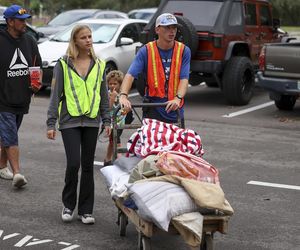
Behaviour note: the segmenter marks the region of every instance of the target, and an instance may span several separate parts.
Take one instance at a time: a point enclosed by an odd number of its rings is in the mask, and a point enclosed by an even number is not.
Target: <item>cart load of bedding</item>
[[[167,232],[171,222],[189,245],[198,245],[201,241],[202,233],[203,215],[209,214],[232,215],[233,211],[220,185],[218,170],[212,165],[202,158],[204,153],[200,137],[194,130],[181,128],[173,124],[169,124],[152,119],[144,119],[141,128],[132,134],[127,144],[128,156],[122,156],[115,160],[113,165],[104,167],[100,169],[104,177],[108,188],[113,199],[121,199],[124,206],[134,209],[140,217],[147,221],[153,222],[156,226]]]

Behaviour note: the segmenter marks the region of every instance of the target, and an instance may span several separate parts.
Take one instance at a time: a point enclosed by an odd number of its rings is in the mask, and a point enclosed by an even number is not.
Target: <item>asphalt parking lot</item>
[[[300,198],[300,102],[298,101],[293,112],[279,112],[269,99],[267,93],[260,89],[256,89],[255,96],[249,105],[242,107],[233,107],[227,105],[221,93],[216,89],[207,88],[204,84],[196,87],[191,87],[186,98],[185,118],[187,127],[193,129],[200,134],[205,150],[204,158],[219,169],[221,184],[226,197],[235,211],[229,222],[228,234],[224,235],[216,233],[214,239],[215,250],[298,250],[300,245],[300,223],[299,216]],[[20,132],[21,166],[29,184],[22,190],[14,190],[9,181],[0,180],[0,249],[50,249],[92,249],[122,249],[129,250],[137,248],[137,233],[132,223],[128,224],[126,237],[120,237],[118,226],[116,225],[117,211],[106,187],[104,179],[99,170],[105,154],[106,145],[98,143],[95,159],[95,181],[96,189],[94,213],[96,225],[87,226],[76,220],[69,224],[65,224],[61,221],[60,214],[62,208],[61,199],[65,167],[65,156],[60,133],[55,141],[46,140],[46,114],[49,98],[49,90],[36,95],[32,102],[30,112],[24,119]],[[179,235],[160,233],[151,238],[153,249],[189,249]],[[124,144],[132,131],[124,131],[122,139]],[[138,102],[140,97],[133,95],[132,99]]]

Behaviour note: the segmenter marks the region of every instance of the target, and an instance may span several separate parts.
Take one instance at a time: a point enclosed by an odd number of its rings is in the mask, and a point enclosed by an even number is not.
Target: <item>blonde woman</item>
[[[68,222],[72,221],[77,201],[78,170],[81,166],[81,176],[79,188],[78,211],[78,218],[85,224],[94,224],[95,220],[93,216],[94,194],[94,186],[93,165],[97,139],[100,123],[102,121],[105,127],[105,133],[109,136],[111,131],[108,94],[105,82],[103,81],[104,77],[105,62],[96,57],[93,49],[92,32],[90,28],[86,25],[78,25],[73,28],[68,48],[65,56],[60,59],[55,67],[52,82],[52,88],[47,117],[47,138],[54,140],[56,136],[56,124],[58,120],[58,128],[61,132],[65,150],[67,162],[65,177],[65,183],[62,194],[63,209],[61,214],[63,222]]]

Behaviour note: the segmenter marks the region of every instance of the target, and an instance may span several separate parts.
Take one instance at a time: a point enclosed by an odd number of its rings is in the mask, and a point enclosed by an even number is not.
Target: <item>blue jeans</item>
[[[0,132],[1,146],[6,147],[14,146],[18,146],[18,130],[21,125],[23,118],[23,114],[15,114],[7,112],[0,112]]]

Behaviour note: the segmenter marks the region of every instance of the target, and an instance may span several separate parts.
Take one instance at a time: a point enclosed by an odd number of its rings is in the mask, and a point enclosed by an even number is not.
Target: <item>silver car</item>
[[[74,23],[61,32],[57,34],[49,40],[39,44],[39,49],[43,63],[43,86],[45,87],[50,86],[52,78],[53,69],[59,58],[65,54],[67,49],[72,29],[77,24],[86,24],[91,28],[94,43],[93,45],[96,55],[100,58],[106,61],[106,72],[117,69],[125,73],[126,73],[135,55],[137,47],[142,45],[139,40],[140,34],[147,22],[146,20],[130,19],[86,19],[78,22]]]
[[[44,33],[47,38],[63,30],[69,25],[73,23],[84,19],[91,18],[105,19],[118,18],[127,19],[128,17],[126,13],[118,11],[111,10],[91,9],[75,9],[71,10],[65,11],[56,16],[51,20],[49,21],[47,25],[38,27],[37,28],[38,31]]]

